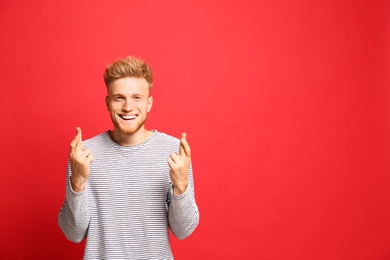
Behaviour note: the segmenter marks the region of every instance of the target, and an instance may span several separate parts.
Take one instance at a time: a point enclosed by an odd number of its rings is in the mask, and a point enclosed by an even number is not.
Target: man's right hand
[[[76,129],[76,137],[72,141],[70,145],[69,157],[71,169],[71,175],[70,179],[72,188],[75,192],[82,192],[85,188],[88,177],[90,173],[90,165],[94,158],[89,149],[82,149],[82,135],[81,130],[78,126]]]

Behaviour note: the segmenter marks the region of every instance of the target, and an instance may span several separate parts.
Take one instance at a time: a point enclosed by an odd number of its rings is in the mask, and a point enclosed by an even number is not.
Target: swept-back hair
[[[123,59],[119,59],[108,65],[104,73],[104,79],[106,87],[108,87],[110,83],[118,79],[124,78],[128,77],[143,78],[148,82],[150,88],[152,87],[153,79],[152,71],[150,66],[144,61],[138,58],[131,56],[129,56]]]

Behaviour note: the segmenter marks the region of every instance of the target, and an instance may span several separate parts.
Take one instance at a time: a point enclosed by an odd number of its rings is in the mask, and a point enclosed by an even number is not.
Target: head
[[[114,124],[114,129],[113,136],[119,144],[122,140],[131,137],[141,136],[145,134],[144,124],[146,120],[148,112],[150,112],[153,103],[153,99],[150,93],[153,79],[150,65],[139,59],[130,56],[124,59],[120,59],[107,66],[104,75],[104,79],[107,89],[106,104],[112,120]]]

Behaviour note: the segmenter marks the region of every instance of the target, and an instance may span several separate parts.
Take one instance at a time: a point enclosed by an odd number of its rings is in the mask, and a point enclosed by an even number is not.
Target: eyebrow
[[[112,97],[125,97],[128,95],[121,93],[112,93]],[[137,96],[141,97],[143,97],[146,95],[139,93],[134,93],[129,96],[133,97]]]
[[[125,96],[128,94],[122,93],[112,93],[113,96],[118,95]],[[133,93],[129,95],[132,95],[130,96],[138,95],[142,96],[145,94],[139,93]]]

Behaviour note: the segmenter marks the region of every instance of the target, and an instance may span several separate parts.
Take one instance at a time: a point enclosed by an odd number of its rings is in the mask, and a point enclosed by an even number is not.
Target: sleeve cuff
[[[87,186],[88,182],[86,185],[83,191],[79,192],[74,191],[72,187],[70,177],[69,178],[68,183],[69,187],[68,185],[69,192],[71,195],[76,197],[81,196],[86,192],[87,188],[88,184]]]
[[[173,192],[173,184],[170,189],[170,193],[172,200],[181,200],[185,198],[189,195],[191,190],[191,186],[189,182],[186,189],[182,194],[178,195],[174,195]]]

